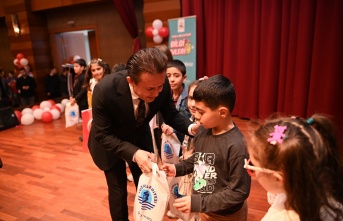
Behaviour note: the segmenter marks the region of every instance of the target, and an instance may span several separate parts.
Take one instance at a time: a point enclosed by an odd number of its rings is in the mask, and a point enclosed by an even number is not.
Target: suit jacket
[[[73,95],[79,107],[80,112],[83,110],[88,109],[87,94],[87,89],[82,87],[84,84],[85,74],[83,71],[83,73],[79,75],[76,83],[74,88],[73,89]]]
[[[164,118],[165,122],[184,134],[188,134],[188,127],[192,122],[178,112],[171,98],[170,86],[167,77],[164,84],[163,89],[155,100],[149,104],[149,111],[145,120],[142,126],[136,129],[135,124],[135,118],[131,93],[127,79],[127,70],[105,76],[94,88],[92,103],[93,121],[88,142],[90,153],[96,165],[102,170],[107,170],[113,167],[119,159],[123,159],[131,163],[134,154],[139,148],[153,153],[153,147],[149,123],[153,116],[160,110]]]

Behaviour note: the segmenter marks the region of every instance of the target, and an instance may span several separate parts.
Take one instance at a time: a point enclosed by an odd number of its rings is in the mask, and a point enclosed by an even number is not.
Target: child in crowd
[[[87,67],[86,63],[84,59],[77,59],[74,63],[74,69],[75,75],[73,83],[73,96],[69,98],[72,106],[76,103],[77,103],[79,107],[79,113],[81,117],[81,111],[87,109],[88,107],[87,96],[87,92],[82,86],[84,85],[85,75],[85,68]]]
[[[280,118],[268,120],[252,133],[251,139],[249,143],[249,148],[250,160],[246,161],[244,166],[250,174],[253,174],[261,185],[269,192],[276,195],[272,205],[263,219],[263,221],[280,220],[288,221],[292,220],[321,220],[330,221],[343,220],[343,175],[342,156],[333,132],[333,126],[329,119],[323,115],[315,114],[306,121],[299,118]]]
[[[187,76],[186,73],[186,68],[183,62],[175,59],[175,60],[168,61],[167,67],[166,74],[168,78],[172,93],[171,96],[173,100],[177,110],[182,114],[188,118],[191,116],[187,106],[188,89],[185,85],[184,82]],[[168,125],[162,122],[161,128],[163,133],[167,135],[171,135],[171,134],[175,133],[181,145],[184,139],[184,134],[178,132]],[[176,218],[178,215],[173,214],[171,210],[166,213],[169,218]],[[182,151],[180,150],[178,155],[179,157]]]
[[[195,150],[192,156],[176,165],[170,164],[164,164],[162,168],[168,176],[182,176],[194,172],[193,185],[193,191],[192,195],[176,199],[174,205],[179,210],[183,212],[200,212],[200,218],[202,221],[207,220],[234,220],[236,221],[247,220],[247,207],[246,200],[250,192],[251,179],[244,170],[242,160],[248,156],[245,139],[238,127],[233,123],[231,114],[234,107],[236,96],[233,85],[230,80],[220,74],[207,79],[197,86],[194,91],[193,98],[195,101],[194,105],[196,109],[195,117],[202,126],[200,126],[194,139]]]
[[[108,65],[100,59],[99,58],[97,59],[92,59],[89,63],[86,70],[85,79],[83,87],[87,90],[87,95],[88,107],[91,108],[92,106],[92,98],[93,90],[95,86],[104,76],[109,75],[111,71]]]
[[[193,194],[192,193],[192,185],[193,173],[191,173],[181,177],[179,184],[178,191],[179,195],[184,196]],[[201,80],[196,80],[191,83],[188,88],[187,106],[191,114],[190,120],[194,122],[198,122],[194,118],[196,110],[194,104],[193,94],[195,89],[198,85],[203,79]],[[182,155],[180,158],[181,161],[187,159],[193,154],[194,150],[194,142],[193,138],[187,135],[185,135],[183,142],[181,146],[182,150]],[[183,216],[183,220],[189,220],[194,221],[197,217],[195,213],[191,213]]]
[[[188,88],[185,86],[184,81],[185,81],[187,77],[186,72],[186,68],[183,62],[177,59],[168,62],[166,74],[168,78],[172,93],[171,95],[177,110],[183,115],[189,118],[191,115],[188,109],[187,104]],[[169,135],[175,132],[180,142],[181,143],[182,143],[185,135],[178,132],[174,130],[168,125],[163,123],[161,126],[162,132],[168,135]]]

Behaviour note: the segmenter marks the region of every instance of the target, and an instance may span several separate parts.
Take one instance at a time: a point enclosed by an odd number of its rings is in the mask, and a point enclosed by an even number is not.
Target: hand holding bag
[[[159,171],[157,164],[152,162],[152,172],[148,173],[143,173],[140,177],[138,185],[134,203],[134,209],[133,216],[134,220],[139,221],[162,221],[163,219],[166,208],[169,198],[169,189],[165,172],[163,171]]]

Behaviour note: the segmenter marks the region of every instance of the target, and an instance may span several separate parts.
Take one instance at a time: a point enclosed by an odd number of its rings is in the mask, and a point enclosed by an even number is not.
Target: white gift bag
[[[166,175],[164,171],[159,171],[158,167],[156,163],[152,163],[152,172],[148,173],[143,173],[140,177],[135,198],[134,205],[133,217],[135,221],[162,221],[163,219],[166,208],[169,198],[169,190]]]
[[[162,136],[161,149],[162,157],[161,155],[162,162],[166,163],[170,163],[175,164],[179,163],[179,158],[180,146],[181,146],[179,141],[175,133],[169,136],[163,133]]]
[[[77,124],[79,120],[79,106],[77,104],[71,105],[71,103],[69,102],[66,104],[65,113],[66,128],[73,126]]]

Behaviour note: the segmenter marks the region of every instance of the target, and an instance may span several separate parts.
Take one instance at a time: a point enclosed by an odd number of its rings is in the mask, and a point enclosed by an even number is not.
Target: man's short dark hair
[[[226,107],[229,108],[230,112],[232,113],[235,104],[236,96],[235,90],[233,85],[231,81],[227,78],[222,75],[215,75],[203,81],[195,88],[193,96],[194,100],[198,102],[202,102],[213,111],[215,109],[222,105]]]
[[[139,80],[141,73],[146,72],[152,74],[158,74],[165,73],[167,66],[167,56],[160,50],[156,48],[146,48],[140,50],[130,57],[127,62],[126,68],[128,71],[128,75],[132,80],[133,82],[137,84]]]

